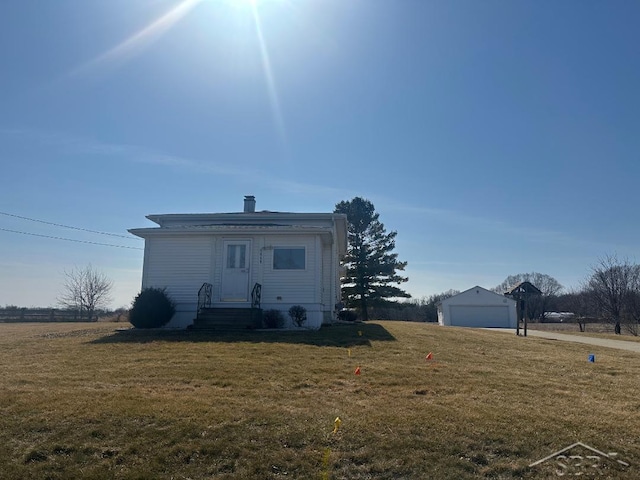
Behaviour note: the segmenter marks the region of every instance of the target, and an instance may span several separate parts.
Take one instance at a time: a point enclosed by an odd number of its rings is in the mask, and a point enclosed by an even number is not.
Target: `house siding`
[[[323,266],[323,259],[324,251],[319,237],[315,235],[298,235],[294,236],[274,235],[264,237],[257,242],[261,247],[256,249],[261,268],[257,270],[258,281],[262,284],[262,309],[279,309],[284,315],[287,327],[293,326],[288,314],[289,308],[293,305],[301,305],[307,309],[307,320],[304,326],[308,328],[319,328],[325,320],[325,311],[330,308],[322,302],[323,295],[322,288],[323,275],[320,270]],[[305,270],[277,270],[273,268],[273,252],[275,247],[305,247]]]
[[[251,240],[251,258],[249,291],[256,282],[262,284],[262,308],[274,308],[282,310],[288,320],[287,312],[291,305],[301,305],[307,308],[311,323],[320,325],[323,320],[322,312],[330,302],[328,295],[323,295],[318,279],[325,281],[325,274],[317,274],[317,265],[324,267],[322,259],[327,253],[317,248],[320,243],[315,236],[203,236],[174,236],[147,238],[145,270],[143,277],[143,288],[153,287],[166,289],[171,298],[176,304],[176,314],[169,327],[183,327],[191,324],[196,314],[198,289],[206,282],[213,284],[213,306],[232,306],[235,302],[222,302],[220,298],[222,283],[221,267],[224,254],[224,242],[230,240]],[[273,270],[273,247],[305,247],[305,270]],[[238,306],[247,306],[247,302],[238,302]]]
[[[335,292],[333,291],[334,285],[332,277],[332,245],[322,245],[322,269],[321,276],[322,280],[321,285],[321,296],[324,313],[323,318],[323,323],[331,323],[333,313],[332,310],[333,302],[335,298]]]
[[[300,236],[294,237],[275,236],[266,238],[263,256],[262,275],[263,281],[262,300],[266,303],[280,303],[290,305],[294,304],[317,303],[316,292],[319,287],[316,281],[316,270],[317,266],[316,251],[316,244],[314,236]],[[273,270],[273,247],[304,247],[306,255],[304,270]]]
[[[211,267],[212,237],[178,237],[174,236],[168,237],[159,236],[146,240],[145,253],[146,260],[142,287],[166,288],[168,294],[176,305],[176,313],[169,326],[174,327],[186,326],[192,322],[197,304],[197,293],[202,284],[210,281]]]

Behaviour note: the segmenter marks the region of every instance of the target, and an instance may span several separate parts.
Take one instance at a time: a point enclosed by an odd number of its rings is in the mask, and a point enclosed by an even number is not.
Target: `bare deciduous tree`
[[[630,309],[635,303],[636,296],[640,290],[640,266],[633,264],[627,259],[619,259],[616,254],[603,257],[592,269],[592,273],[587,283],[588,288],[594,302],[601,314],[609,321],[614,324],[615,334],[621,334],[621,324],[625,316],[629,315]]]
[[[639,284],[629,296],[625,304],[625,317],[624,326],[626,331],[634,336],[638,336],[640,333],[640,286]]]
[[[110,294],[114,283],[103,273],[89,265],[83,268],[76,267],[69,271],[65,271],[65,280],[63,286],[63,291],[58,300],[59,304],[66,308],[76,309],[80,311],[81,316],[86,316],[86,321],[93,321],[94,312],[98,308],[105,307],[111,300]]]
[[[541,291],[541,295],[531,298],[527,303],[527,316],[531,319],[544,318],[549,308],[549,302],[563,290],[563,286],[553,277],[549,275],[536,272],[509,275],[502,283],[493,289],[496,293],[503,294],[512,287],[523,281],[528,281]]]
[[[580,331],[583,332],[586,330],[586,324],[593,315],[593,306],[592,298],[586,286],[580,289],[573,289],[558,298],[558,302],[557,303],[560,309],[574,314],[573,320],[578,326]]]

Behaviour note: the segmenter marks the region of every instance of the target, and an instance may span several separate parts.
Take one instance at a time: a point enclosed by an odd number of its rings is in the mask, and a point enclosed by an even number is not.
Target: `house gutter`
[[[280,226],[271,228],[258,226],[254,227],[231,226],[231,228],[220,228],[220,226],[212,226],[215,228],[209,228],[198,226],[190,227],[165,227],[129,229],[128,232],[142,238],[146,238],[156,236],[161,236],[200,235],[207,235],[218,234],[227,235],[231,234],[236,235],[266,235],[307,234],[332,236],[333,231],[331,227],[300,227],[288,228],[285,226]]]

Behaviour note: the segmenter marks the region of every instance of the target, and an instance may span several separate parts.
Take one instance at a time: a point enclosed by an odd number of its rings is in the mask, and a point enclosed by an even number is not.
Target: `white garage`
[[[496,328],[516,328],[517,320],[516,301],[477,286],[444,300],[438,306],[438,321],[440,325],[453,326]]]

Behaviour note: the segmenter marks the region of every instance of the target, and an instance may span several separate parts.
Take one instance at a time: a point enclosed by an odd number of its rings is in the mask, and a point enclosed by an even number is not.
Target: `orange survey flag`
[[[356,374],[354,375],[359,375],[361,374],[361,370],[359,365],[358,368],[357,366],[354,373]]]
[[[433,359],[433,356],[432,352],[429,352],[426,357],[427,362],[428,361]]]

